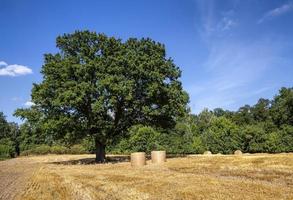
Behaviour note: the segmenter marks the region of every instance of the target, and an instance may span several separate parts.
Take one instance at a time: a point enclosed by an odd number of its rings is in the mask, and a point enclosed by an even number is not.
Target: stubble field
[[[109,156],[111,161],[106,164],[93,164],[94,155],[53,155],[29,157],[22,157],[4,161],[0,161],[0,199],[49,199],[105,199],[109,200],[114,199],[206,199],[235,199],[244,200],[263,199],[267,200],[272,199],[293,199],[293,153],[288,154],[254,154],[238,156],[230,155],[198,155],[181,158],[171,158],[163,165],[155,165],[148,162],[146,166],[139,168],[132,168],[126,157]]]

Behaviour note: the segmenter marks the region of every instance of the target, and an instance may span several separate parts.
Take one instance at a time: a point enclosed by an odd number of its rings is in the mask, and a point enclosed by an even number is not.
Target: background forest
[[[135,151],[144,151],[149,152],[154,149],[163,149],[172,154],[182,154],[201,153],[209,149],[213,153],[219,153],[228,154],[238,149],[244,152],[254,153],[261,152],[267,152],[272,153],[293,151],[293,88],[281,88],[276,96],[271,100],[261,98],[254,106],[246,105],[241,107],[236,111],[230,111],[219,108],[212,110],[204,109],[201,113],[197,114],[186,113],[184,117],[176,118],[176,126],[171,129],[165,129],[137,124],[128,129],[127,135],[120,138],[116,137],[106,148],[108,153],[127,153]],[[26,119],[23,124],[19,125],[7,122],[3,113],[0,111],[0,158],[5,158],[14,157],[18,155],[41,154],[53,153],[57,154],[70,153],[74,154],[85,153],[92,153],[95,151],[94,142],[91,137],[81,138],[69,138],[56,139],[52,134],[47,131],[48,124],[42,122],[41,114],[31,108],[23,110],[17,110],[14,115],[22,117],[23,112],[26,112]]]

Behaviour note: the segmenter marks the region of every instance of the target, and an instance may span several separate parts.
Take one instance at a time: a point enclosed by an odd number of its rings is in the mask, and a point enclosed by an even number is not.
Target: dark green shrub
[[[93,153],[95,153],[95,146],[94,139],[92,137],[88,137],[88,138],[83,139],[81,143],[82,146],[85,151],[86,149],[86,152]]]
[[[33,150],[32,148],[32,153],[38,155],[42,155],[51,153],[51,147],[48,145],[46,145],[42,144],[44,145],[40,145],[36,146]]]
[[[281,131],[275,131],[277,132],[272,132],[268,134],[265,142],[265,149],[269,152],[279,153],[285,151],[284,147],[282,145],[282,141],[280,135],[281,137]]]
[[[293,126],[291,125],[283,125],[281,128],[279,137],[280,137],[282,149],[282,151],[287,152],[293,152]]]
[[[110,152],[112,154],[130,154],[131,152],[132,151],[127,138],[125,138],[121,140],[120,141],[118,144],[111,146],[107,146],[107,152]]]
[[[269,151],[266,146],[266,142],[268,138],[268,135],[265,130],[263,125],[261,124],[256,124],[254,125],[248,125],[242,128],[244,129],[241,130],[242,142],[242,150],[245,152],[256,153],[263,152],[267,152]]]
[[[207,149],[204,144],[201,137],[197,136],[196,136],[194,138],[193,136],[192,145],[193,152],[191,153],[202,154],[205,150],[206,149]]]
[[[241,138],[239,134],[240,133],[239,129],[235,123],[234,123],[230,120],[224,117],[220,117],[216,118],[213,118],[208,129],[204,131],[202,136],[203,140],[204,143],[207,148],[206,150],[208,150],[214,153],[231,153],[238,149],[241,149]]]
[[[130,137],[128,141],[129,143],[130,150],[136,152],[140,151],[149,153],[150,152],[154,150],[160,150],[163,148],[162,147],[159,143],[159,137],[160,133],[155,130],[151,127],[147,126],[134,126],[129,130],[130,136]]]
[[[1,159],[10,158],[11,149],[10,146],[6,145],[0,144],[0,161]]]
[[[77,145],[73,145],[70,149],[69,147],[68,153],[71,154],[85,154],[89,152],[81,145],[79,144],[75,144]]]
[[[34,155],[33,151],[31,150],[25,150],[20,152],[20,156],[25,156]]]
[[[153,129],[152,127],[148,126],[138,125],[134,125],[136,126],[132,126],[129,130],[129,136],[130,137],[121,139],[119,143],[113,147],[111,149],[111,153],[127,153],[136,152],[140,151],[149,153],[153,150],[162,150],[163,148],[159,141],[160,133]]]
[[[55,154],[65,154],[69,152],[69,149],[66,147],[59,145],[53,145],[55,146],[51,146],[50,149],[50,153]]]
[[[15,156],[15,151],[14,146],[12,141],[7,138],[3,138],[5,139],[0,140],[0,157],[5,158],[10,158]]]

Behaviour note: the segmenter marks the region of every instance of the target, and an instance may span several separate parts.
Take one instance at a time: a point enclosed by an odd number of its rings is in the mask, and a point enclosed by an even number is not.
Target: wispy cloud
[[[21,65],[16,64],[10,65],[9,65],[5,62],[4,61],[0,61],[0,67],[3,67],[1,68],[0,69],[0,76],[13,76],[11,77],[19,76],[23,75],[32,74],[32,70],[29,67]]]
[[[270,89],[271,85],[264,83],[260,84],[260,82],[274,67],[279,66],[280,56],[280,49],[282,44],[277,41],[273,42],[269,40],[264,39],[257,41],[238,41],[226,40],[210,45],[210,52],[202,66],[207,78],[196,82],[192,85],[186,87],[187,91],[189,92],[192,104],[190,105],[194,113],[198,113],[204,108],[213,109],[217,107],[234,110],[238,108],[241,102],[250,103],[245,101],[245,99],[258,98],[263,93]]]
[[[238,22],[237,18],[235,14],[234,7],[230,9],[222,11],[216,10],[218,2],[214,1],[202,1],[198,0],[200,1],[196,1],[196,3],[198,11],[200,23],[201,25],[197,27],[198,30],[200,34],[204,40],[209,40],[209,37],[221,37],[227,34],[228,31],[237,26]]]
[[[32,106],[36,104],[31,101],[27,101],[24,105],[27,107],[31,107]]]
[[[265,21],[278,16],[282,15],[291,11],[293,11],[293,2],[288,2],[290,3],[284,4],[281,6],[269,11],[262,16],[257,22],[259,24],[264,22]]]
[[[201,56],[198,60],[196,72],[200,74],[197,78],[183,85],[190,95],[190,105],[192,112],[196,113],[200,112],[204,108],[213,109],[219,107],[231,110],[236,110],[241,106],[245,104],[254,104],[260,97],[271,98],[267,95],[280,86],[284,85],[280,79],[286,73],[284,69],[289,69],[292,64],[287,55],[292,46],[289,42],[282,37],[262,31],[254,32],[250,17],[247,17],[247,12],[242,12],[243,7],[238,5],[220,6],[223,2],[213,1],[202,1],[198,0],[196,5],[198,10],[196,26],[201,40],[201,46],[205,47],[202,51]],[[264,14],[262,21],[279,16],[292,10],[293,4],[288,3]],[[250,10],[253,14],[254,10]],[[243,1],[236,1],[240,3]]]
[[[218,30],[223,31],[227,31],[236,26],[237,25],[236,21],[231,18],[227,17],[223,17],[220,22],[219,22],[217,26]]]
[[[215,6],[213,1],[196,1],[196,3],[198,11],[200,17],[199,18],[201,26],[198,26],[199,32],[203,35],[208,35],[212,33],[215,29],[215,17],[214,6]]]

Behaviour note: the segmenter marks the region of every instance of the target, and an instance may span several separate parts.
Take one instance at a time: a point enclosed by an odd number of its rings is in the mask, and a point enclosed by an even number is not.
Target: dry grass
[[[18,199],[113,199],[228,199],[267,199],[293,199],[293,154],[257,154],[253,155],[232,156],[216,155],[209,156],[201,155],[183,158],[178,158],[168,159],[164,165],[155,165],[148,161],[148,165],[140,168],[132,168],[129,162],[110,163],[101,165],[91,164],[81,164],[79,163],[90,162],[94,156],[90,155],[72,155],[60,156],[54,155],[14,159],[17,164],[23,163],[23,167],[33,166],[34,172],[23,191],[19,192]],[[2,161],[0,164],[0,173],[5,172],[5,166],[8,161]]]

